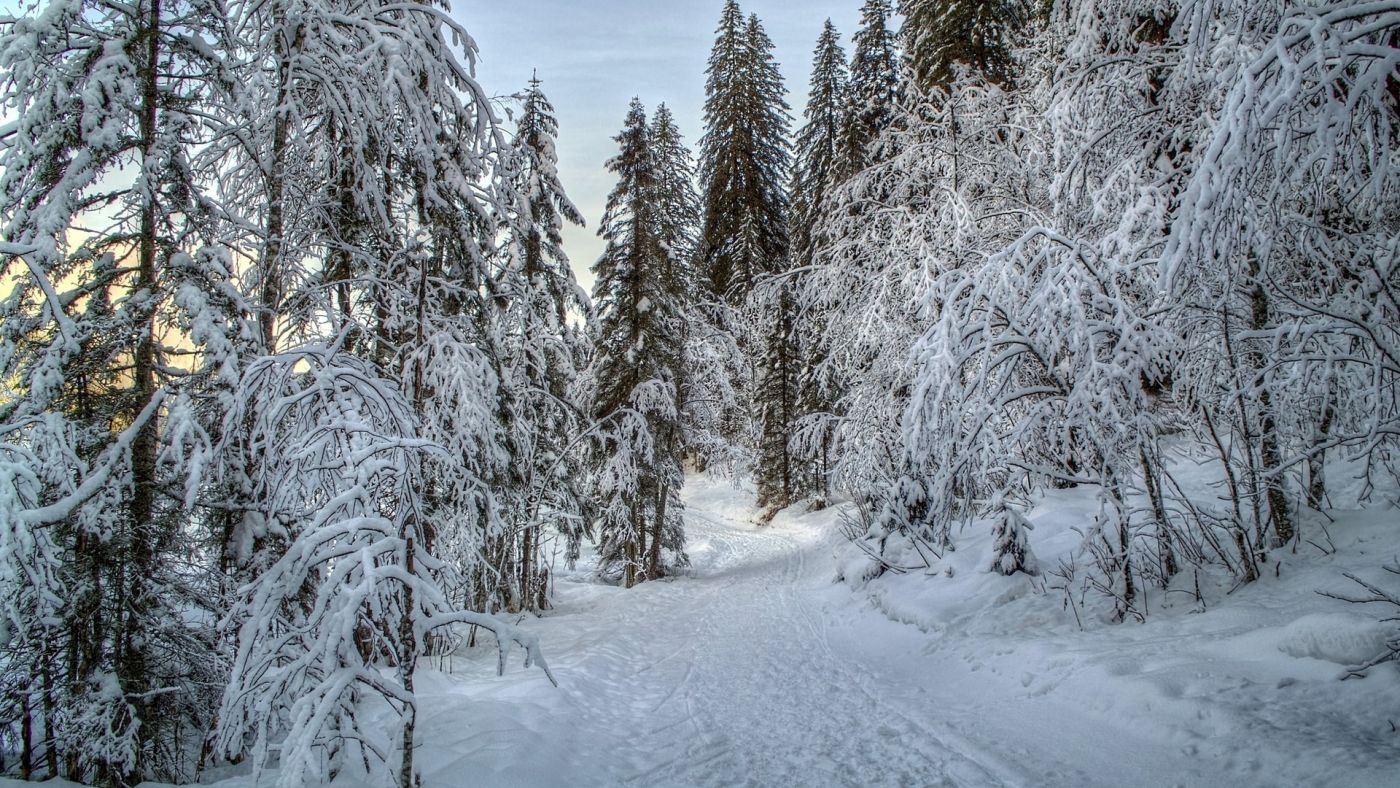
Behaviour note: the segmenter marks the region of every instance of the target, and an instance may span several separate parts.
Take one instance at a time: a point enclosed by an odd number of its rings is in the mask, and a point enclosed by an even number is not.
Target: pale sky
[[[688,145],[695,153],[702,130],[705,68],[724,0],[453,0],[452,15],[469,31],[481,50],[477,76],[489,94],[507,95],[523,89],[536,68],[560,122],[559,154],[561,177],[567,191],[588,222],[586,230],[570,226],[565,232],[565,248],[582,285],[591,288],[590,267],[604,247],[595,230],[613,181],[603,164],[617,152],[612,137],[620,131],[631,96],[639,96],[650,112],[662,101],[672,109]],[[801,121],[813,49],[827,17],[833,19],[848,55],[862,0],[739,0],[743,12],[758,14],[774,43],[792,110],[794,129]]]

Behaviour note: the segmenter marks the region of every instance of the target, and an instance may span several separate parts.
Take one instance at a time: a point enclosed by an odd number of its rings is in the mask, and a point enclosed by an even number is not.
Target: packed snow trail
[[[455,658],[450,672],[420,678],[422,765],[426,786],[482,785],[889,786],[963,786],[1205,783],[1152,743],[1114,757],[1102,752],[1107,741],[1132,748],[1133,737],[1113,730],[1088,731],[1082,736],[1056,729],[1038,746],[1020,740],[1030,728],[1075,726],[1064,709],[1048,720],[1007,719],[979,729],[988,739],[976,742],[958,732],[957,726],[1002,713],[994,704],[983,708],[975,688],[959,687],[942,698],[920,650],[928,636],[889,621],[833,583],[832,547],[839,541],[830,516],[786,517],[765,528],[752,523],[751,498],[723,482],[690,479],[686,517],[691,574],[626,590],[584,582],[561,582],[557,610],[527,625],[539,634],[561,686],[555,690],[535,671],[512,670],[498,679],[482,655]]]

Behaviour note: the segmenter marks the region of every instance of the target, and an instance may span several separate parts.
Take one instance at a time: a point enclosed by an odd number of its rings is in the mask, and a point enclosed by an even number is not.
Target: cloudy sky
[[[595,229],[612,181],[603,163],[615,153],[614,135],[620,130],[631,96],[639,96],[649,111],[662,101],[672,109],[691,149],[695,149],[702,130],[704,71],[724,0],[453,0],[453,14],[475,39],[481,52],[477,75],[486,91],[503,96],[523,89],[536,68],[560,121],[559,158],[564,185],[588,221],[590,227],[565,231],[566,250],[582,283],[591,287],[589,268],[603,248]],[[740,0],[744,13],[757,13],[774,43],[797,124],[806,94],[812,51],[825,19],[832,18],[846,47],[859,19],[860,0]]]

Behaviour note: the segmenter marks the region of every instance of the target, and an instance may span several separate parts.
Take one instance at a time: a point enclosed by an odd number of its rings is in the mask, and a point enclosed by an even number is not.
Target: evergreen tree
[[[558,176],[555,145],[558,129],[553,107],[540,87],[540,80],[533,79],[526,94],[515,140],[514,190],[525,203],[517,212],[509,253],[513,271],[504,308],[497,315],[501,352],[501,416],[512,461],[507,464],[503,498],[508,526],[503,537],[511,542],[497,550],[510,564],[496,568],[503,598],[499,602],[508,609],[541,609],[547,605],[548,572],[542,559],[549,523],[569,541],[571,555],[582,535],[580,495],[573,482],[582,472],[568,444],[578,428],[570,385],[585,361],[586,349],[568,325],[568,312],[588,313],[588,299],[578,287],[563,249],[561,231],[564,221],[581,225],[584,219],[566,195]]]
[[[828,18],[814,50],[808,100],[804,113],[805,123],[798,132],[795,145],[791,197],[791,215],[792,265],[799,268],[812,263],[814,248],[819,244],[818,226],[838,177],[845,128],[849,85],[849,76],[839,34]]]
[[[791,204],[792,264],[800,280],[815,261],[816,252],[826,239],[821,227],[841,177],[844,134],[846,129],[849,79],[844,52],[836,29],[828,19],[814,51],[808,101],[804,113],[806,122],[797,134]],[[821,327],[827,322],[825,312],[810,307],[794,317],[794,339],[802,368],[798,374],[796,416],[810,420],[812,439],[798,452],[810,458],[812,470],[799,479],[803,488],[820,489],[825,496],[829,445],[828,431],[820,416],[832,408],[830,392],[822,377],[824,353],[820,340]]]
[[[771,299],[763,340],[763,350],[758,360],[758,377],[754,398],[754,402],[759,430],[755,474],[758,503],[772,513],[790,504],[798,491],[799,475],[790,447],[798,415],[799,379],[803,366],[795,334],[794,305],[788,286],[782,282],[775,282],[765,290],[777,290],[768,294]]]
[[[675,345],[667,351],[671,379],[675,382],[675,420],[661,425],[657,434],[659,457],[664,461],[658,468],[670,491],[658,490],[656,522],[662,530],[660,537],[649,540],[649,577],[659,577],[664,567],[661,551],[663,547],[683,563],[682,503],[679,494],[684,474],[682,461],[689,442],[692,402],[698,399],[686,353],[693,314],[690,309],[696,288],[693,268],[699,225],[698,198],[694,189],[694,170],[690,154],[669,108],[663,103],[658,106],[648,130],[655,180],[656,231],[661,257],[657,263],[662,291],[671,304]]]
[[[777,293],[760,294],[759,285],[770,277],[786,272],[788,264],[788,197],[785,189],[789,166],[788,117],[781,77],[772,56],[773,45],[756,15],[745,20],[736,2],[726,4],[709,64],[705,107],[706,132],[701,147],[702,224],[699,267],[717,304],[705,317],[706,348],[764,348],[776,314],[764,314],[765,300]],[[742,426],[742,406],[736,402],[716,419],[725,442],[756,441],[757,435]],[[740,398],[749,399],[750,413],[776,413],[772,409],[762,410],[753,401],[755,386],[767,377],[756,368],[738,370]],[[698,377],[706,384],[706,399],[728,401],[722,375],[707,371]],[[739,310],[748,309],[762,320],[740,319]],[[711,353],[697,352],[697,361],[711,358]]]
[[[787,103],[771,42],[756,15],[744,20],[736,0],[727,0],[708,66],[704,115],[706,131],[701,143],[702,214],[701,263],[715,297],[733,305],[742,304],[761,276],[783,270],[788,250],[786,177],[789,161]]]
[[[844,150],[843,174],[849,177],[877,160],[876,145],[881,134],[893,121],[901,88],[901,75],[896,34],[888,27],[892,11],[890,0],[866,0],[861,10],[861,26],[852,38],[853,50],[850,72],[850,88],[843,144]]]
[[[1033,530],[1033,524],[1013,505],[1005,499],[1003,494],[994,497],[988,508],[993,521],[993,554],[990,570],[1007,576],[1020,572],[1029,575],[1039,575],[1038,565],[1029,545],[1029,531]]]
[[[1013,45],[1012,36],[1017,28],[1025,23],[1031,14],[1031,4],[1025,0],[901,0],[900,9],[905,18],[902,37],[915,83],[925,92],[948,86],[955,77],[955,68],[960,65],[995,84],[1006,86],[1014,80]]]
[[[594,266],[598,329],[592,368],[595,418],[609,423],[594,481],[599,510],[598,533],[601,568],[606,573],[617,572],[624,587],[665,574],[667,558],[673,563],[684,562],[679,493],[682,482],[679,403],[684,342],[681,296],[674,289],[682,278],[667,242],[676,235],[664,229],[662,184],[669,178],[659,175],[652,136],[641,101],[633,98],[622,132],[616,138],[621,152],[607,166],[619,179],[609,197],[599,232],[608,242],[603,254]],[[668,115],[660,120],[661,137],[671,136]]]
[[[654,166],[659,239],[667,257],[666,272],[668,279],[665,286],[685,305],[692,301],[696,284],[696,273],[693,269],[698,241],[699,219],[699,202],[694,185],[694,168],[692,159],[670,109],[663,103],[658,106],[649,129],[649,140]]]

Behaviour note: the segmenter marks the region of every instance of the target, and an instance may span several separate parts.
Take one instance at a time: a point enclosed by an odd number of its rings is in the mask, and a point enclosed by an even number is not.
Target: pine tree
[[[843,174],[848,177],[870,165],[878,158],[876,146],[882,132],[893,122],[901,88],[901,75],[896,34],[888,27],[892,11],[890,0],[866,0],[861,10],[861,26],[852,38],[853,51],[850,69],[850,86],[843,145],[844,149]]]
[[[706,132],[701,143],[702,226],[698,266],[716,305],[704,318],[706,340],[700,347],[761,348],[768,342],[767,331],[777,330],[771,319],[761,325],[739,318],[740,309],[763,308],[752,299],[770,297],[759,293],[761,282],[788,269],[788,197],[785,189],[789,166],[788,117],[781,77],[772,56],[773,45],[756,15],[745,20],[736,2],[730,0],[725,6],[709,63],[705,109]],[[736,404],[713,419],[727,443],[754,440],[743,425],[743,406]],[[739,396],[751,400],[763,374],[751,368],[740,372]],[[708,388],[723,387],[722,375],[707,371],[698,376]],[[706,400],[724,401],[727,391],[706,391]],[[695,354],[700,363],[714,355],[703,351]]]
[[[616,138],[621,152],[607,166],[619,179],[609,198],[599,231],[608,245],[594,267],[598,328],[591,377],[595,389],[593,411],[596,419],[608,422],[594,484],[599,507],[598,534],[602,571],[618,573],[624,587],[665,574],[667,552],[672,562],[683,562],[683,533],[680,526],[679,490],[682,483],[679,409],[684,341],[681,299],[675,288],[682,276],[668,246],[675,233],[664,229],[662,184],[669,178],[658,174],[653,135],[640,100],[633,98],[622,132]],[[663,144],[671,145],[669,119],[663,114],[660,128]]]
[[[661,533],[649,541],[648,571],[651,578],[660,576],[665,568],[660,550],[665,547],[679,564],[684,562],[683,509],[679,491],[684,479],[683,459],[693,418],[690,414],[692,400],[697,397],[686,353],[693,314],[690,310],[696,286],[693,267],[699,226],[698,198],[694,190],[694,170],[688,150],[670,109],[663,103],[658,106],[648,130],[655,180],[653,203],[656,207],[657,235],[659,241],[661,290],[671,303],[670,312],[674,327],[673,346],[668,348],[667,361],[675,388],[675,419],[662,425],[657,433],[659,457],[663,462],[657,467],[665,490],[658,490],[655,521]]]
[[[792,265],[802,279],[815,261],[816,252],[827,239],[821,227],[841,177],[844,136],[847,126],[849,79],[844,52],[835,28],[828,19],[814,51],[808,101],[804,113],[806,122],[797,134],[791,203]],[[820,309],[808,308],[794,318],[795,343],[801,366],[797,381],[796,417],[809,419],[814,436],[800,452],[808,457],[811,470],[800,478],[802,489],[819,489],[826,495],[827,461],[830,452],[829,435],[821,416],[832,408],[830,393],[823,379],[824,357],[821,335],[827,317]]]
[[[713,296],[732,305],[742,304],[761,276],[784,270],[788,249],[786,180],[789,161],[787,104],[778,67],[772,56],[773,46],[756,15],[744,20],[736,0],[726,2],[709,63],[704,112],[706,131],[701,143],[702,225],[700,257]]]
[[[584,364],[586,349],[568,326],[569,312],[587,315],[589,302],[576,283],[562,245],[561,229],[565,221],[581,225],[584,219],[566,195],[558,176],[555,143],[558,132],[554,109],[534,78],[525,95],[515,140],[514,189],[526,203],[519,211],[509,253],[514,263],[505,309],[497,316],[501,341],[502,413],[510,455],[502,497],[506,503],[509,566],[496,567],[504,585],[502,604],[509,609],[541,609],[547,605],[548,572],[542,559],[550,524],[573,545],[582,537],[580,495],[573,482],[582,473],[568,444],[578,428],[569,385]]]
[[[993,530],[993,554],[990,570],[1007,576],[1020,572],[1029,575],[1039,575],[1039,568],[1029,544],[1029,531],[1033,530],[1033,524],[1013,505],[999,495],[994,498],[989,508],[994,521]]]
[[[1013,81],[1012,34],[1031,17],[1031,4],[1023,0],[901,0],[900,9],[906,19],[901,33],[914,80],[924,92],[945,87],[955,78],[955,68],[960,65],[992,83],[1007,86]]]
[[[849,76],[838,32],[828,18],[814,52],[808,100],[804,113],[805,123],[796,135],[791,196],[792,265],[798,268],[811,264],[815,247],[820,243],[817,226],[826,209],[826,205],[837,182],[845,128],[849,85]]]
[[[755,477],[758,505],[767,508],[769,515],[789,505],[799,491],[799,470],[790,447],[798,415],[799,393],[799,376],[803,367],[795,334],[795,310],[788,285],[775,282],[776,293],[771,295],[771,311],[763,338],[763,351],[758,360],[758,377],[754,400],[759,430]]]
[[[667,289],[676,294],[683,305],[692,302],[697,281],[694,268],[699,230],[699,202],[694,185],[695,174],[692,159],[670,109],[663,102],[657,108],[649,128],[649,141],[654,167],[658,229],[661,244],[667,255]]]

